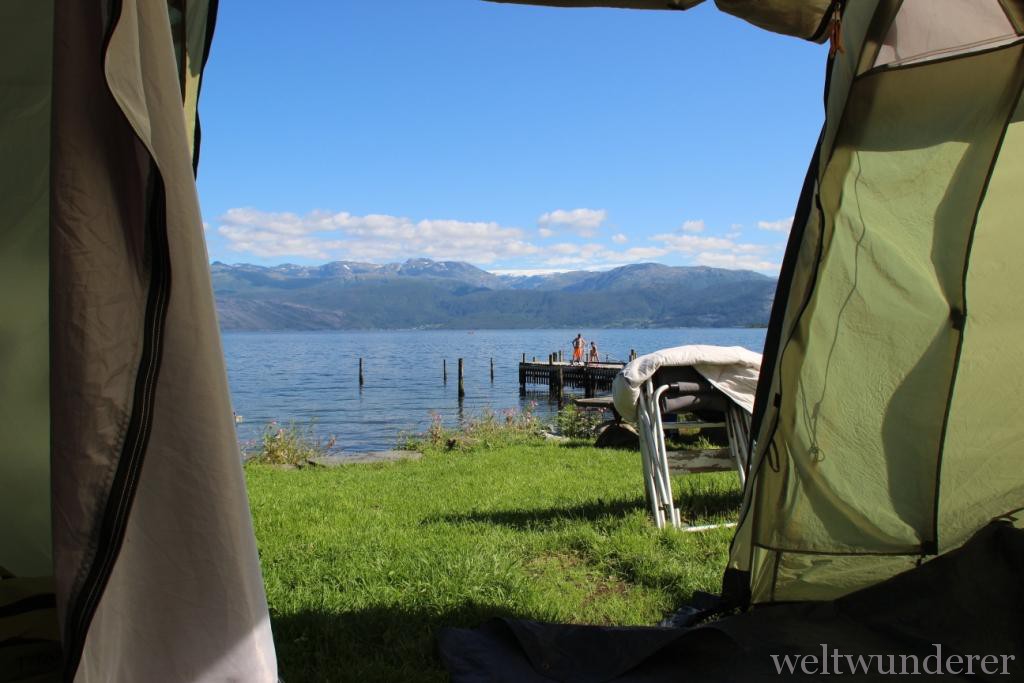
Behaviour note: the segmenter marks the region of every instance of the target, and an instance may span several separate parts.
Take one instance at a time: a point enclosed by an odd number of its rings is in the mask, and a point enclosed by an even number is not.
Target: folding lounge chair
[[[744,349],[698,346],[669,349],[642,357],[624,368],[613,387],[616,405],[620,412],[633,413],[639,434],[646,495],[656,524],[660,529],[668,524],[691,532],[728,525],[684,526],[680,514],[673,501],[665,431],[725,427],[729,443],[728,458],[712,457],[705,453],[672,453],[672,460],[687,472],[738,470],[741,485],[745,485],[749,465],[750,409],[761,357]],[[664,418],[685,414],[697,416],[695,420],[671,421]],[[694,367],[698,367],[716,378],[716,383],[710,381]]]
[[[729,443],[730,459],[715,458],[699,453],[683,462],[684,470],[691,472],[700,472],[736,469],[739,474],[741,485],[745,484],[748,461],[748,447],[750,415],[709,383],[691,367],[668,367],[660,370],[642,385],[638,404],[638,426],[647,495],[657,527],[663,528],[667,522],[678,528],[683,528],[679,512],[673,503],[669,466],[669,453],[666,446],[665,431],[725,427]],[[685,414],[695,415],[698,419],[683,421],[665,421],[666,415],[679,416]],[[688,531],[723,525],[711,525],[703,527],[685,527]]]

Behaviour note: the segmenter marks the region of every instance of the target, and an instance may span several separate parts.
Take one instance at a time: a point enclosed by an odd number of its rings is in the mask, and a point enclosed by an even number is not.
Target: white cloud
[[[581,248],[579,245],[568,243],[559,243],[545,247],[545,252],[559,254],[563,255],[576,254],[580,252]]]
[[[757,226],[759,229],[776,232],[788,233],[791,229],[794,217],[792,217],[771,221],[758,221]]]
[[[684,232],[691,233],[699,233],[704,231],[706,226],[704,220],[687,220],[681,225],[680,229]]]
[[[560,209],[542,214],[537,220],[542,229],[567,229],[583,237],[593,237],[607,218],[607,211],[602,209],[598,210],[583,208],[569,210]]]
[[[690,234],[683,235],[672,233],[668,234],[658,234],[651,237],[652,241],[663,243],[667,250],[684,253],[695,253],[701,250],[731,249],[736,245],[731,240],[715,237],[703,237]]]
[[[669,253],[667,249],[659,247],[636,247],[625,250],[620,256],[624,257],[627,262],[642,261],[663,257]]]
[[[711,267],[730,269],[752,270],[757,271],[777,272],[781,266],[777,263],[764,260],[752,254],[739,254],[731,252],[702,252],[695,257],[695,263]]]
[[[218,233],[226,239],[230,250],[263,258],[300,257],[319,260],[344,259],[374,261],[424,256],[439,260],[454,259],[483,264],[537,254],[540,248],[524,239],[524,232],[517,228],[505,227],[493,222],[471,222],[452,220],[414,220],[388,215],[357,216],[347,213],[312,212],[302,215],[291,213],[272,213],[244,208],[230,210],[221,217]]]
[[[580,241],[568,233],[560,242],[533,243],[532,239],[553,237],[560,233],[554,226],[567,227],[578,235],[603,224],[605,212],[586,209],[552,212],[541,217],[547,223],[534,232],[493,222],[427,219],[419,220],[384,214],[355,215],[345,212],[314,211],[304,214],[285,212],[266,212],[251,208],[236,208],[228,211],[211,227],[223,240],[223,248],[236,253],[279,262],[293,257],[313,261],[345,260],[391,262],[413,257],[466,261],[485,267],[498,265],[501,272],[522,274],[584,269],[604,269],[637,262],[654,261],[778,272],[777,246],[737,242],[738,229],[723,237],[697,233],[696,223],[704,229],[703,221],[688,221],[681,229],[635,241],[620,232],[601,240]]]
[[[565,244],[555,246],[556,248],[544,249],[545,253],[555,252],[551,255],[543,258],[542,264],[549,268],[571,268],[604,269],[662,257],[669,253],[669,249],[654,246],[629,248],[623,251],[618,251],[597,243],[589,243],[581,245]]]

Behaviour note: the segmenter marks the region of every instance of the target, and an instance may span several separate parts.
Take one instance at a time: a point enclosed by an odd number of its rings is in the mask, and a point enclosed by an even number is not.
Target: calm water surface
[[[224,332],[223,341],[234,407],[241,420],[237,429],[244,446],[258,437],[269,422],[313,426],[316,434],[326,439],[333,435],[343,453],[393,449],[401,435],[425,431],[436,412],[448,426],[489,408],[497,412],[535,402],[538,415],[548,417],[558,409],[549,401],[546,388],[538,387],[521,400],[518,389],[518,364],[523,353],[543,359],[558,349],[570,356],[570,341],[578,331],[598,344],[602,358],[625,359],[632,348],[641,354],[668,347],[689,344],[739,345],[758,352],[763,348],[765,329],[676,329],[596,330],[348,331],[258,333]],[[459,357],[465,358],[465,400],[457,399],[456,364]],[[358,386],[358,358],[364,358],[365,387]],[[442,359],[448,362],[448,384],[442,383]],[[490,382],[489,361],[494,358],[495,380]]]

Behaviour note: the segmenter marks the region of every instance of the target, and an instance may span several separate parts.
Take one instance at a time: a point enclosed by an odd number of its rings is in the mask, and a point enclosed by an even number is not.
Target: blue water
[[[674,329],[428,331],[344,331],[256,333],[224,333],[223,341],[234,408],[239,417],[238,432],[244,448],[250,446],[270,421],[307,426],[325,440],[333,435],[341,452],[361,452],[393,448],[402,434],[423,432],[437,413],[448,426],[489,408],[497,412],[510,408],[520,409],[535,401],[537,414],[546,418],[558,410],[541,386],[523,398],[519,397],[518,364],[523,353],[542,360],[557,349],[570,356],[570,341],[578,331],[598,344],[601,358],[626,359],[631,348],[641,354],[668,347],[689,344],[738,345],[759,352],[763,349],[765,329]],[[459,357],[465,358],[465,398],[461,403],[457,396],[456,365]],[[363,357],[365,384],[360,390],[358,382],[358,358]],[[442,383],[442,359],[447,359],[448,383]],[[490,382],[489,361],[494,358],[495,380]]]

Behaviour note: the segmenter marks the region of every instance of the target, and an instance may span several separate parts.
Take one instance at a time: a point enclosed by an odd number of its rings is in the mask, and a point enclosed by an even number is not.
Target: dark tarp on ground
[[[1024,531],[1002,520],[984,527],[965,546],[884,582],[828,602],[770,605],[692,629],[616,628],[543,624],[526,620],[496,619],[477,629],[445,629],[439,636],[439,651],[453,683],[559,681],[570,683],[681,681],[690,682],[781,680],[770,655],[801,654],[821,656],[823,643],[845,655],[871,654],[916,655],[921,663],[941,643],[943,655],[1012,655],[1005,675],[985,676],[976,665],[973,676],[945,676],[943,680],[1024,680],[1024,584],[1019,580],[1024,570]],[[875,674],[848,675],[854,680],[899,680],[904,677]]]

